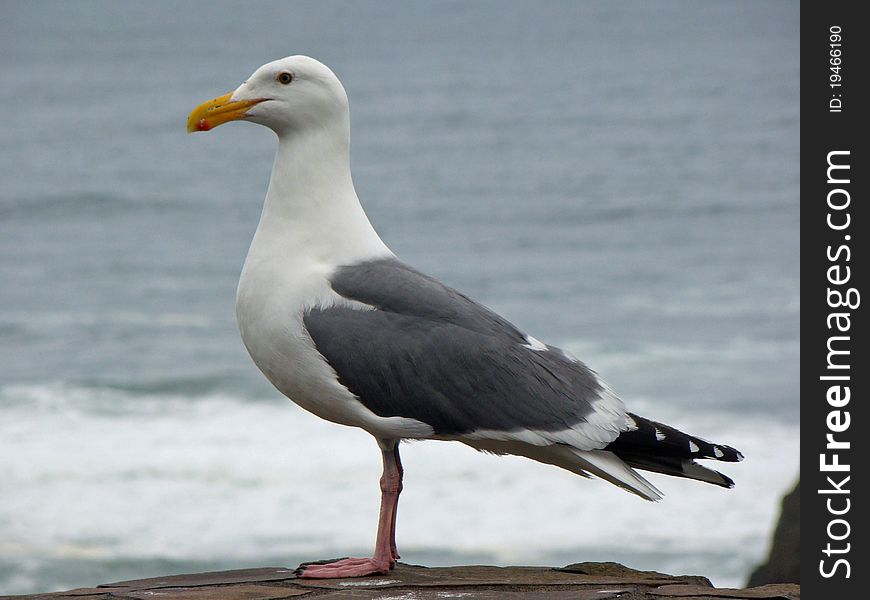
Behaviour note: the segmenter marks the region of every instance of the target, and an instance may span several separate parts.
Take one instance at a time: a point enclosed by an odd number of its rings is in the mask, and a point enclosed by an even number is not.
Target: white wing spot
[[[548,351],[548,347],[543,343],[537,339],[527,334],[526,338],[527,344],[524,344],[524,346],[534,351]]]
[[[666,437],[666,435],[657,428],[655,428],[655,436],[657,441],[663,441]]]
[[[691,453],[696,453],[699,451],[699,447],[692,441],[690,439],[689,444],[689,448]]]
[[[724,453],[718,446],[714,446],[714,454],[716,458],[720,458],[724,456]]]

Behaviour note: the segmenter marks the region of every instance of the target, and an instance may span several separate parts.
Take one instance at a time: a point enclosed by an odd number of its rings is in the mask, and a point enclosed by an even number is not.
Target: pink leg
[[[403,472],[399,458],[398,441],[390,440],[384,441],[378,441],[381,446],[383,458],[383,474],[380,481],[381,493],[381,503],[374,555],[370,558],[347,558],[325,563],[303,563],[297,570],[297,576],[304,578],[334,578],[357,577],[375,574],[385,574],[393,567],[398,557],[395,542],[395,522],[399,495],[401,491]]]
[[[396,501],[393,506],[390,540],[392,558],[395,563],[400,557],[398,553],[395,538],[396,519],[398,503],[398,498],[403,488],[403,469],[400,458],[398,448],[398,444],[396,444],[394,452],[395,456],[395,463],[397,467],[399,476],[398,481],[398,488],[396,494]]]

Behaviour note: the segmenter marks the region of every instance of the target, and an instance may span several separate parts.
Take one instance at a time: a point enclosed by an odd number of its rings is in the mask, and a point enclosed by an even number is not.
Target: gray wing
[[[369,410],[382,417],[404,416],[429,424],[437,435],[466,434],[480,430],[508,432],[529,429],[543,433],[602,427],[613,430],[604,437],[614,439],[626,418],[621,402],[612,396],[589,368],[557,349],[529,339],[506,320],[458,292],[396,260],[384,259],[339,268],[331,279],[332,288],[343,297],[368,305],[370,309],[341,305],[313,308],[304,315],[304,323],[318,350],[334,368],[340,380]],[[612,422],[604,423],[601,403],[610,404],[605,410]]]

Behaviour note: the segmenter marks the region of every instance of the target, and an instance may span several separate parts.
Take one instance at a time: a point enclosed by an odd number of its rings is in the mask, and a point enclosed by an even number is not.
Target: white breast
[[[349,302],[335,293],[328,282],[333,266],[312,261],[310,257],[286,255],[267,237],[258,233],[254,239],[242,272],[237,293],[236,306],[237,319],[242,339],[255,364],[278,390],[301,407],[324,419],[344,425],[360,427],[381,438],[408,438],[429,437],[432,432],[431,427],[413,419],[397,417],[379,417],[366,408],[338,379],[337,374],[318,351],[305,329],[303,318],[306,309],[313,306],[328,306]],[[287,260],[275,260],[284,256]]]
[[[348,422],[353,412],[348,406],[355,399],[338,382],[333,371],[316,350],[303,325],[304,310],[309,306],[334,303],[334,293],[329,286],[322,267],[288,256],[286,261],[276,261],[267,244],[255,237],[239,282],[236,301],[236,315],[242,339],[255,364],[276,388],[299,405],[325,419],[351,425],[358,423]]]

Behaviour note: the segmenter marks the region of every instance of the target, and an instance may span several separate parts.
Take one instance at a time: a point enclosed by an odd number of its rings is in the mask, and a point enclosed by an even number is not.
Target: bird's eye
[[[293,77],[291,73],[287,72],[281,72],[277,77],[277,81],[283,85],[287,85],[293,81]]]

